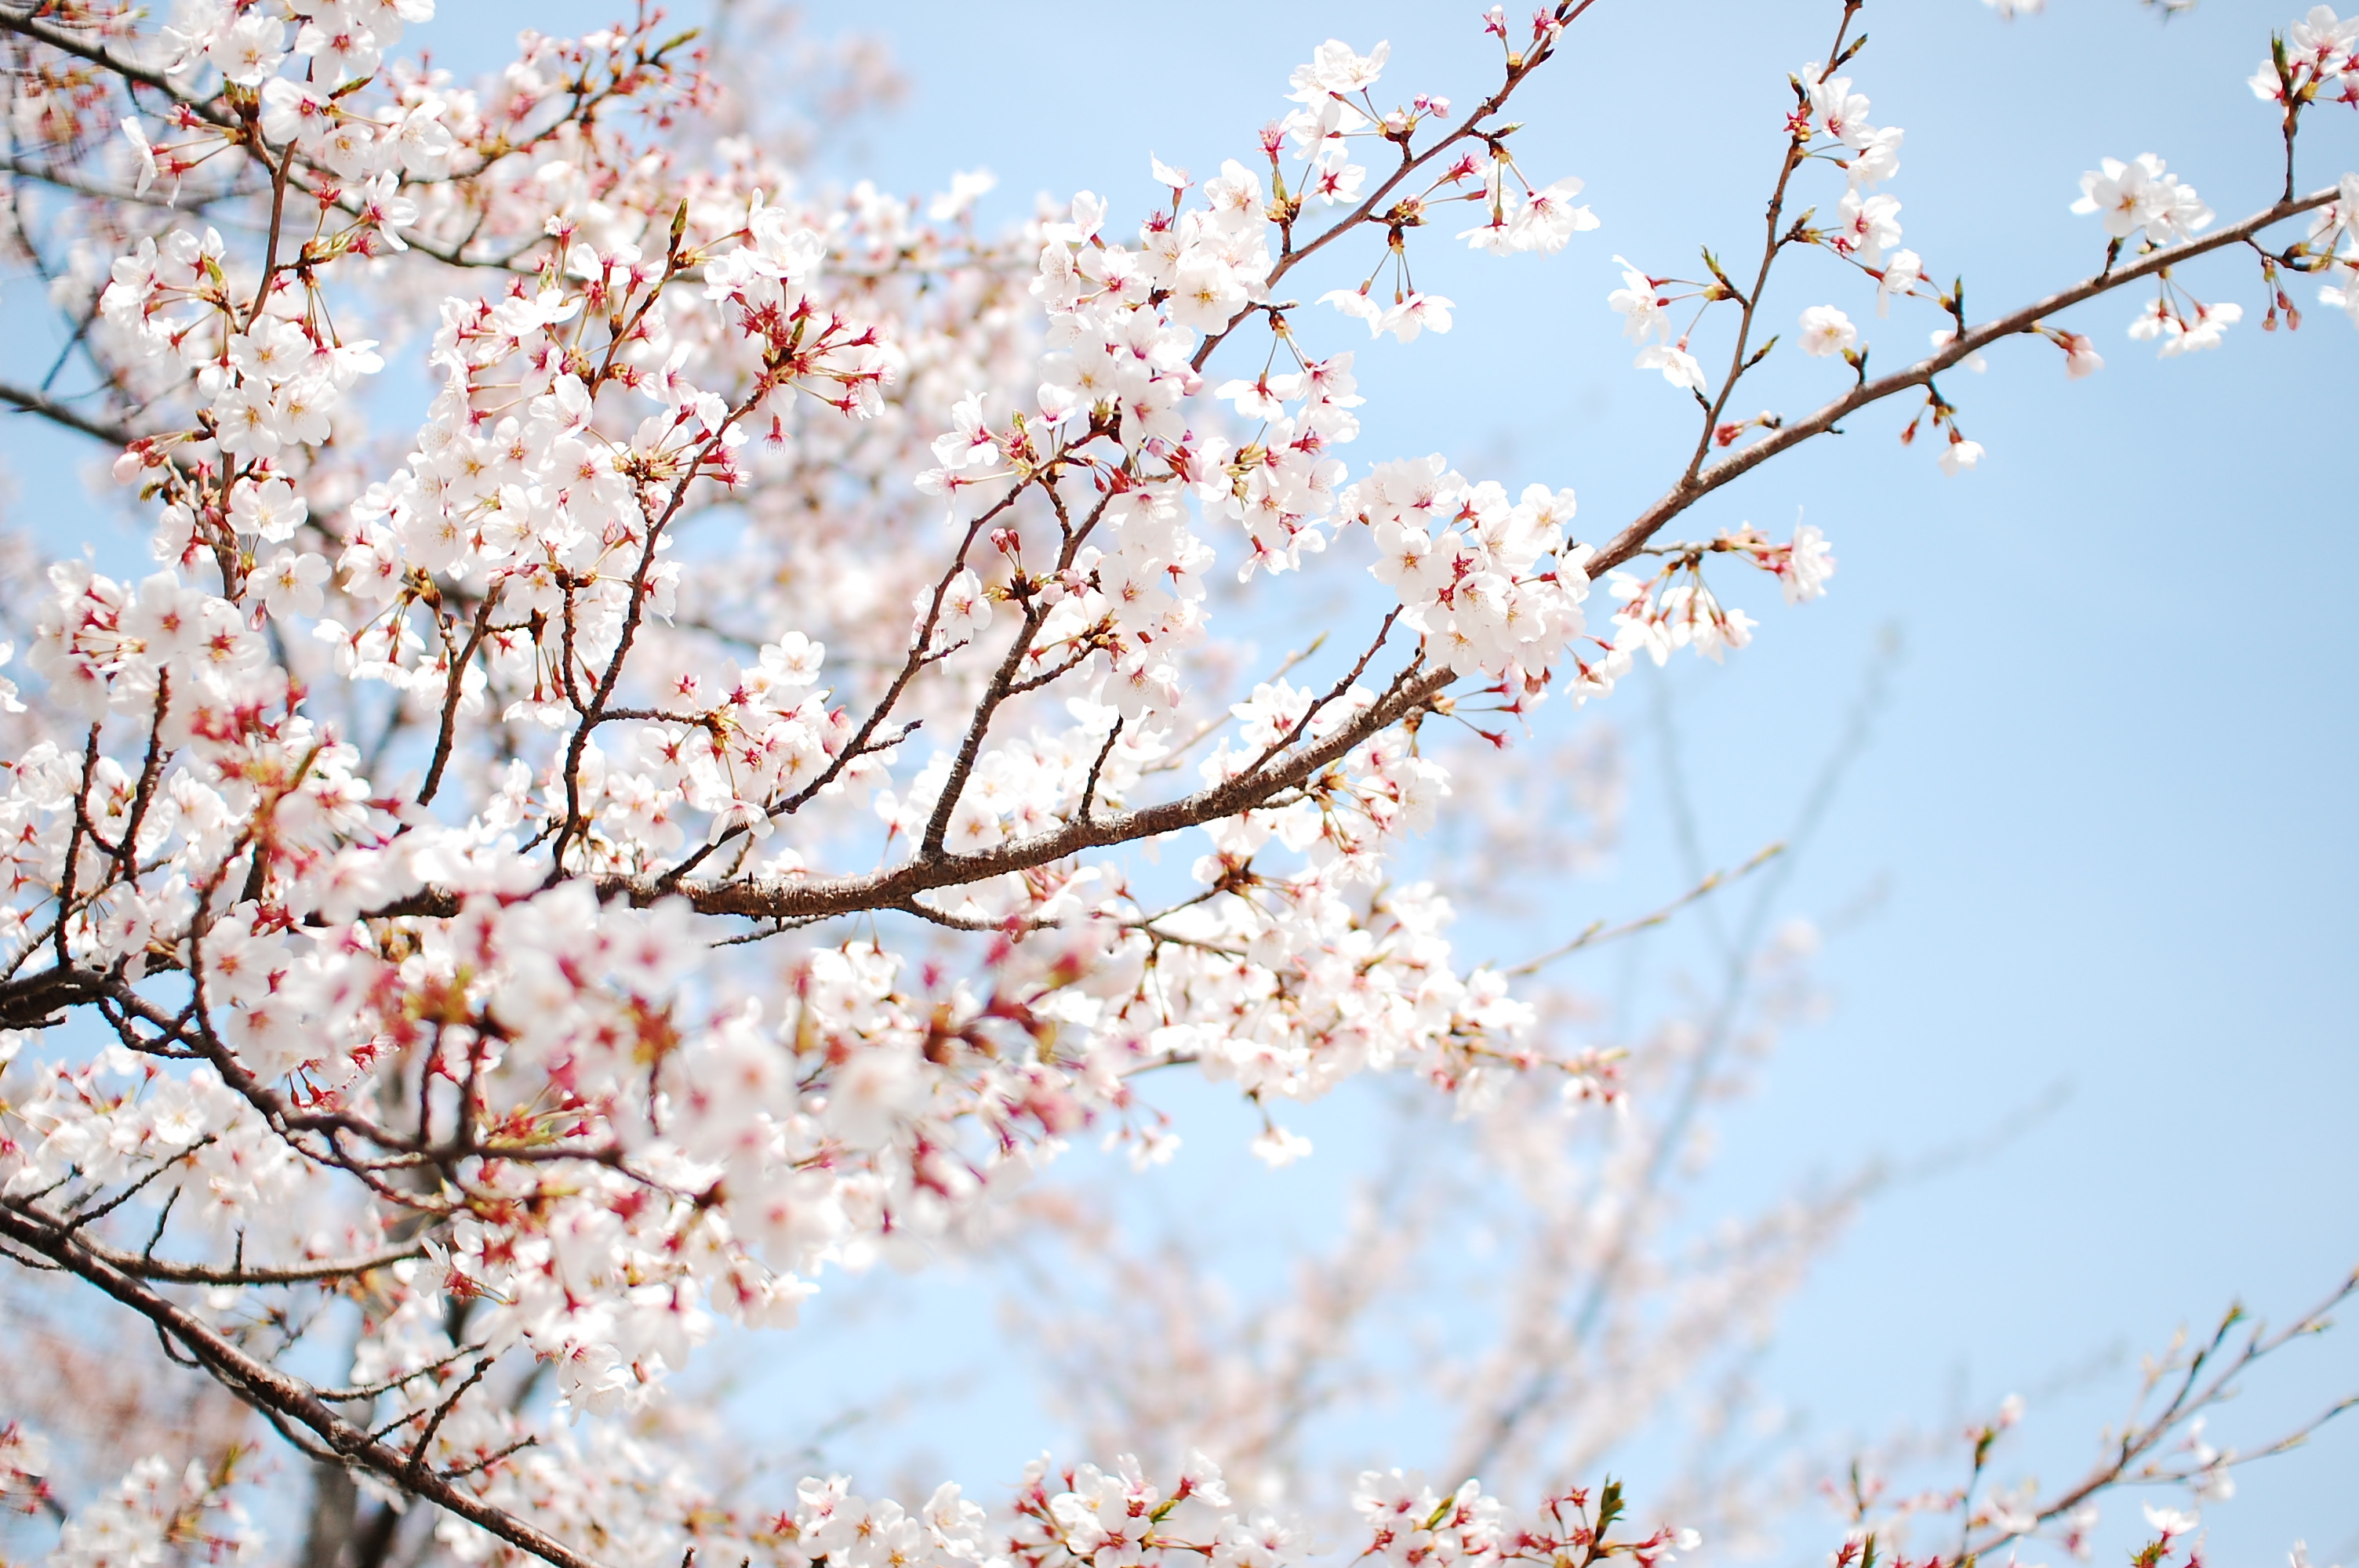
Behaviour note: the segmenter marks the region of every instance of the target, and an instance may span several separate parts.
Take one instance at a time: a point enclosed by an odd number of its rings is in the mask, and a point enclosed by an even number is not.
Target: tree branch
[[[1627,560],[1669,523],[1702,498],[1781,452],[1826,431],[1860,408],[1930,382],[1932,378],[2004,338],[2029,331],[2040,319],[2131,283],[2161,274],[2181,262],[2240,243],[2276,223],[2335,201],[2338,190],[2332,188],[2278,204],[2203,238],[2154,252],[2128,267],[2098,275],[1957,337],[1933,355],[1893,374],[1862,384],[1806,418],[1791,422],[1755,444],[1681,481],[1621,531],[1589,564],[1593,579]]]
[[[431,1469],[411,1469],[410,1455],[373,1439],[322,1401],[312,1385],[255,1358],[199,1318],[101,1257],[46,1217],[0,1206],[0,1237],[80,1277],[148,1320],[168,1343],[176,1343],[234,1395],[274,1421],[308,1431],[347,1465],[367,1470],[403,1490],[426,1499],[556,1568],[603,1568],[600,1563],[525,1520],[484,1502]]]
[[[622,898],[642,907],[671,895],[683,896],[699,913],[765,919],[810,919],[905,908],[918,893],[1040,866],[1082,851],[1153,838],[1238,815],[1297,786],[1365,741],[1428,705],[1459,676],[1448,668],[1399,676],[1383,698],[1321,742],[1193,795],[1116,816],[1071,820],[1065,826],[972,854],[927,856],[877,872],[839,877],[798,876],[770,880],[674,880],[659,874],[592,878],[603,899]],[[371,917],[455,914],[461,906],[459,895],[430,888],[373,912]]]
[[[0,401],[120,449],[130,445],[138,438],[124,427],[84,415],[46,393],[0,382]]]

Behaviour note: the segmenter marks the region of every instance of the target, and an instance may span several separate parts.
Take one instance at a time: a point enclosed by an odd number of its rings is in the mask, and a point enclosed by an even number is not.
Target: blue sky
[[[2321,1294],[2359,1259],[2359,1052],[2355,698],[2335,569],[2355,515],[2351,391],[2359,332],[2321,308],[2299,333],[2262,334],[2255,269],[2224,257],[2190,270],[2197,291],[2246,305],[2223,350],[2164,362],[2124,334],[2135,300],[2103,301],[2071,317],[2110,362],[2094,380],[2069,384],[2045,344],[2011,345],[1944,386],[1989,459],[1959,481],[1892,438],[1908,411],[1875,411],[1697,508],[1688,530],[1810,519],[1832,536],[1843,565],[1829,600],[1796,611],[1746,589],[1758,642],[1723,668],[1676,663],[1669,685],[1709,864],[1735,862],[1782,834],[1886,627],[1903,643],[1886,707],[1783,902],[1821,919],[1881,893],[1825,952],[1832,1015],[1790,1040],[1756,1098],[1718,1115],[1722,1154],[1701,1207],[1881,1152],[1900,1159],[2003,1124],[2060,1084],[2070,1098],[1996,1154],[1881,1202],[1796,1301],[1764,1372],[1825,1432],[1945,1418],[1957,1390],[1984,1402],[2114,1347],[2142,1351],[2235,1297],[2280,1314]],[[1789,70],[1821,53],[1836,6],[1800,0],[1604,1],[1560,64],[1530,87],[1520,155],[1536,177],[1580,174],[1603,226],[1553,259],[1466,257],[1428,234],[1418,276],[1461,304],[1450,336],[1362,349],[1364,461],[1440,449],[1469,473],[1576,486],[1593,537],[1658,493],[1693,430],[1679,395],[1634,369],[1605,303],[1618,252],[1658,272],[1689,271],[1699,242],[1735,254],[1755,240]],[[2158,152],[2228,216],[2265,204],[2277,180],[2272,119],[2243,82],[2293,6],[2212,0],[2166,25],[2128,0],[2059,0],[2055,14],[2005,23],[1976,0],[1878,0],[1854,76],[1908,140],[1897,184],[1908,241],[1985,316],[2094,268],[2095,222],[2065,211],[2097,157]],[[1394,44],[1385,91],[1472,96],[1494,68],[1468,5],[1203,1],[1141,29],[1144,8],[914,3],[812,17],[883,31],[914,89],[905,108],[858,131],[840,166],[897,190],[940,189],[952,168],[993,168],[985,222],[1087,187],[1133,212],[1149,200],[1147,152],[1207,174],[1282,108],[1287,72],[1326,36]],[[2257,1470],[2212,1521],[2218,1561],[2273,1563],[2289,1541],[2359,1554],[2359,1432]],[[1570,890],[1559,925],[1643,912],[1687,885],[1663,803],[1648,676],[1581,719],[1621,725],[1636,771],[1629,841],[1605,872]],[[2244,1435],[2359,1386],[2359,1334],[2280,1372],[2225,1425]],[[1770,308],[1775,325],[1823,300],[1846,307],[1888,365],[1922,349],[1930,312],[1876,322],[1864,290],[1806,259]],[[2112,1412],[2127,1365],[2089,1391],[2059,1395],[2037,1451],[2058,1476]],[[935,1448],[978,1484],[1056,1434],[949,1429]],[[554,29],[559,8],[500,0],[435,28],[463,60],[526,20]],[[2323,116],[2304,154],[2306,189],[2359,165],[2359,115]],[[72,492],[21,461],[49,449],[16,432],[24,505],[69,505]],[[1788,364],[1765,395],[1799,408],[1841,373]],[[1315,1202],[1350,1164],[1347,1146],[1324,1175],[1275,1187]],[[1185,1159],[1165,1181],[1209,1180]]]

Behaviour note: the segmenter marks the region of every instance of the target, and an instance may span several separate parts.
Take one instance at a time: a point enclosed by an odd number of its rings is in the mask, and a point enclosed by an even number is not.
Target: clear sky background
[[[2226,256],[2190,269],[2195,289],[2246,307],[2223,351],[2164,362],[2124,335],[2136,299],[2104,300],[2071,317],[2110,362],[2095,380],[2070,384],[2045,344],[2009,345],[1944,386],[1989,459],[1957,481],[1893,438],[1908,410],[1874,411],[1698,507],[1686,529],[1818,523],[1843,560],[1829,600],[1793,611],[1746,587],[1759,640],[1723,668],[1676,663],[1669,684],[1709,864],[1731,864],[1783,834],[1886,626],[1905,643],[1875,733],[1786,895],[1793,912],[1825,919],[1877,893],[1823,955],[1832,1016],[1791,1038],[1756,1099],[1723,1113],[1707,1209],[1880,1152],[1899,1159],[2008,1124],[2060,1083],[2070,1098],[1996,1154],[1883,1199],[1795,1301],[1762,1376],[1824,1432],[1874,1432],[2038,1385],[2110,1351],[2131,1358],[2035,1412],[2044,1474],[2082,1459],[2143,1351],[2236,1297],[2280,1315],[2327,1292],[2359,1259],[2355,719],[2342,555],[2359,513],[2358,332],[2301,287],[2305,330],[2264,336],[2256,269]],[[1521,103],[1520,157],[1537,178],[1580,174],[1603,226],[1553,259],[1462,257],[1437,232],[1418,250],[1419,281],[1461,305],[1450,336],[1371,348],[1321,321],[1323,346],[1359,346],[1366,417],[1354,464],[1440,449],[1469,473],[1576,486],[1585,536],[1603,537],[1664,488],[1692,435],[1691,406],[1630,361],[1605,301],[1618,252],[1659,273],[1690,272],[1699,242],[1743,254],[1777,157],[1786,71],[1821,55],[1837,7],[1821,0],[1605,0]],[[2168,25],[2127,0],[2060,0],[2053,14],[2005,23],[1978,0],[1875,0],[1855,75],[1879,123],[1904,125],[1903,223],[1938,276],[1962,273],[1978,319],[2094,269],[2099,231],[2065,211],[2097,158],[2158,152],[2230,218],[2267,203],[2278,179],[2272,117],[2243,84],[2292,5],[2212,0]],[[881,30],[911,84],[908,104],[855,133],[837,166],[895,190],[930,191],[978,164],[1001,177],[983,220],[1014,219],[1038,191],[1098,190],[1131,215],[1149,202],[1148,151],[1208,175],[1282,109],[1287,73],[1324,37],[1394,44],[1383,98],[1430,90],[1470,102],[1496,69],[1470,5],[1207,0],[1183,9],[911,1],[886,8],[814,8],[813,26]],[[2359,1558],[2359,1429],[2247,1475],[2240,1498],[2212,1515],[2214,1560],[2264,1564],[2305,1536],[2323,1563]],[[1603,874],[1569,890],[1557,925],[1644,912],[1687,885],[1662,801],[1650,675],[1593,714],[1622,727],[1635,772],[1627,842]],[[2359,1387],[2359,1324],[2277,1373],[2223,1426],[2242,1439]],[[984,1488],[1060,1434],[1053,1421],[914,1415],[951,1472]],[[1849,308],[1886,367],[1922,351],[1930,312],[1876,321],[1864,291],[1806,257],[1769,310],[1773,329],[1822,300]],[[515,25],[560,26],[565,8],[493,1],[437,24],[437,51],[482,59]],[[905,1316],[832,1329],[850,1365],[899,1354],[910,1325],[971,1321],[951,1278]],[[2359,114],[2321,114],[2304,157],[2305,189],[2359,165]],[[1348,1137],[1267,1190],[1322,1203],[1353,1167]],[[78,505],[70,483],[26,468],[60,449],[14,431],[24,505]],[[1766,384],[1788,408],[1820,402],[1842,373],[1799,361]],[[1207,1182],[1224,1156],[1190,1152],[1158,1182]],[[1501,957],[1528,952],[1527,936],[1491,932]]]

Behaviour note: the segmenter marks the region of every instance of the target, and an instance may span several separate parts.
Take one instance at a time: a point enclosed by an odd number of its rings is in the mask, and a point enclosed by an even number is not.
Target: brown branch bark
[[[48,394],[0,382],[0,401],[23,412],[33,414],[60,426],[107,443],[118,449],[129,446],[137,438],[127,428],[80,412]]]
[[[2339,192],[2333,188],[2282,202],[2198,240],[2156,251],[2129,266],[2097,275],[1958,336],[1933,355],[1893,374],[1865,382],[1802,420],[1792,422],[1749,447],[1682,480],[1626,526],[1591,561],[1592,578],[1630,559],[1663,527],[1700,500],[1783,451],[1826,432],[1850,414],[1895,395],[1917,387],[2002,339],[2029,331],[2044,319],[2131,283],[2161,274],[2187,260],[2241,243],[2280,222],[2334,201]]]
[[[1171,801],[1108,816],[1094,816],[970,855],[929,855],[873,873],[834,877],[797,877],[774,880],[670,880],[659,874],[592,878],[601,896],[645,905],[672,895],[684,896],[700,914],[800,920],[903,908],[919,893],[1044,865],[1085,850],[1149,838],[1221,819],[1255,808],[1338,761],[1354,747],[1431,702],[1459,676],[1447,668],[1402,674],[1380,700],[1334,734],[1260,770]],[[375,912],[372,917],[453,914],[461,905],[456,895],[430,888]]]
[[[0,5],[0,30],[13,32],[87,61],[126,80],[165,94],[216,124],[230,125],[234,120],[210,101],[194,98],[175,86],[165,74],[125,59],[107,46],[45,18],[33,11]]]

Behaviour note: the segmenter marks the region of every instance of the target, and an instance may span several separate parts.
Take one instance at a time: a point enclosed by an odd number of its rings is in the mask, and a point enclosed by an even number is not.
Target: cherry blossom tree
[[[1464,1463],[1531,1483],[1516,1513],[1473,1480],[1364,1476],[1342,1550],[1405,1563],[1665,1562],[1696,1544],[1681,1519],[1514,1446],[1572,1410],[1556,1280],[1582,1257],[1610,1260],[1571,1340],[1611,1315],[1690,1083],[1731,1019],[1639,1063],[1564,1044],[1525,976],[1461,959],[1436,881],[1396,880],[1428,827],[1499,781],[1452,776],[1448,736],[1506,747],[1541,708],[1605,701],[1636,662],[1742,650],[1756,622],[1723,599],[1730,573],[1766,572],[1790,606],[1823,594],[1836,560],[1818,528],[1679,536],[1697,503],[1832,429],[1884,419],[1957,476],[1982,458],[1942,378],[2016,339],[2044,340],[2076,378],[2103,366],[2084,318],[2136,301],[2132,333],[2170,356],[2220,344],[2256,266],[2271,327],[2313,303],[2359,318],[2359,175],[2325,183],[2296,156],[2309,118],[2359,104],[2359,26],[2321,6],[2256,48],[2257,135],[2282,137],[2286,175],[2224,222],[2156,154],[2102,158],[2082,182],[2090,272],[1987,319],[1902,239],[1900,130],[1875,121],[1857,0],[1830,0],[1784,81],[1762,229],[1688,276],[1632,238],[1610,304],[1694,446],[1651,506],[1593,524],[1563,480],[1516,488],[1427,455],[1358,461],[1354,340],[1448,332],[1461,305],[1417,287],[1418,255],[1457,242],[1515,267],[1603,249],[1579,178],[1517,160],[1516,119],[1597,0],[1471,17],[1498,46],[1486,81],[1401,86],[1386,46],[1321,42],[1214,173],[1143,161],[1135,189],[1075,195],[1005,231],[976,220],[977,174],[919,200],[802,178],[808,135],[768,124],[723,61],[653,12],[571,41],[527,33],[512,65],[473,86],[428,63],[433,0],[184,0],[164,25],[103,0],[0,1],[10,119],[8,239],[100,390],[76,399],[17,362],[0,400],[103,448],[153,557],[135,572],[20,541],[6,725],[0,1251],[70,1301],[10,1384],[28,1391],[99,1333],[149,1338],[114,1478],[55,1475],[67,1433],[0,1411],[0,1488],[55,1521],[61,1564],[253,1556],[270,1453],[313,1484],[307,1562],[648,1563],[1275,1565],[1310,1551],[1303,1525],[1256,1505],[1315,1345],[1232,1358],[1227,1407],[1169,1416],[1169,1375],[1078,1333],[1110,1411],[1108,1468],[1043,1461],[989,1509],[949,1484],[905,1506],[822,1477],[765,1495],[726,1484],[725,1446],[665,1419],[667,1390],[723,1323],[778,1335],[832,1278],[1011,1224],[1024,1184],[1084,1131],[1151,1163],[1173,1144],[1141,1081],[1189,1066],[1258,1108],[1270,1162],[1305,1152],[1283,1108],[1382,1074],[1487,1127],[1538,1202],[1530,1309],[1469,1383]],[[1872,1568],[1933,1515],[1944,1563],[2085,1529],[2092,1498],[2129,1480],[2217,1490],[2236,1456],[2201,1444],[2199,1420],[2253,1361],[2322,1324],[2324,1308],[2274,1334],[2222,1332],[2158,1365],[2151,1400],[2088,1477],[2054,1494],[1981,1486],[2006,1413],[1976,1432],[1967,1484],[1900,1499],[1855,1484],[1838,1564]],[[1787,1273],[1848,1197],[1734,1248],[1721,1289],[1660,1337],[1674,1362]],[[1286,614],[1322,573],[1364,604],[1282,667],[1254,666],[1221,622]],[[1606,1235],[1555,1173],[1565,1116],[1652,1118],[1587,1177],[1636,1217]],[[1829,361],[1818,406],[1744,415],[1739,390],[1777,352]],[[1930,333],[1921,356],[1870,372],[1866,314]],[[1305,1287],[1330,1317],[1375,1287],[1341,1263]],[[1584,1422],[1650,1394],[1588,1373]],[[2150,1566],[2189,1548],[2188,1516],[2154,1511]],[[855,95],[873,66],[856,54],[812,64]]]

